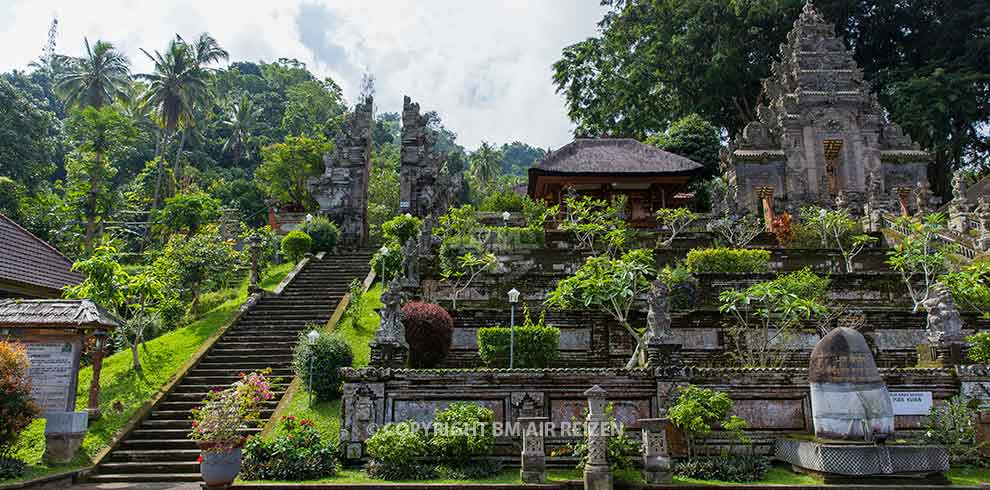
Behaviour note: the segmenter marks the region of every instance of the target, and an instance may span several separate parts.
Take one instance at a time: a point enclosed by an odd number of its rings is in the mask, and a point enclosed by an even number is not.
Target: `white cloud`
[[[40,54],[54,11],[60,19],[59,53],[80,54],[83,36],[115,42],[132,60],[136,72],[147,71],[151,65],[138,48],[161,50],[176,32],[189,39],[203,31],[211,32],[230,53],[233,60],[271,60],[281,57],[296,58],[307,63],[316,73],[336,79],[352,102],[364,71],[375,73],[378,111],[401,111],[402,95],[409,95],[426,110],[437,110],[447,126],[458,133],[461,144],[473,149],[483,140],[499,143],[520,140],[541,147],[558,147],[570,140],[571,127],[561,97],[554,92],[551,66],[564,47],[592,35],[603,12],[596,0],[503,0],[496,2],[456,0],[413,1],[321,0],[274,2],[261,0],[204,2],[193,0],[150,2],[134,0],[104,0],[99,2],[12,0],[0,0],[0,43],[6,47],[0,54],[0,71],[23,68]]]

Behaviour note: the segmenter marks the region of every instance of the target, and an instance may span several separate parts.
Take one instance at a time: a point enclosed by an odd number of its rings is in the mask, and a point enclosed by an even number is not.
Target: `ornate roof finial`
[[[821,21],[823,20],[821,16],[817,10],[814,5],[813,0],[806,0],[805,4],[802,11],[801,19],[805,21],[810,20],[817,21]]]

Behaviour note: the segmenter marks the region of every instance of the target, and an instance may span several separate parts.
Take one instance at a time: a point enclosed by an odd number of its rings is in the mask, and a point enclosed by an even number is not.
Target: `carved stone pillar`
[[[671,461],[666,438],[666,428],[669,420],[665,418],[656,418],[654,419],[640,419],[640,425],[642,429],[644,472],[644,478],[647,484],[672,484]]]
[[[370,359],[370,366],[400,368],[405,367],[409,353],[409,346],[405,338],[405,330],[401,320],[401,285],[396,277],[381,297],[383,306],[380,310],[381,322],[374,340],[369,343],[371,348]]]
[[[607,433],[608,429],[604,414],[607,392],[599,386],[595,385],[584,393],[588,400],[587,430],[588,446],[588,455],[584,470],[585,490],[613,490],[613,480],[607,457]]]
[[[912,188],[908,187],[895,187],[894,190],[898,197],[899,205],[900,205],[901,215],[906,217],[910,216],[909,205],[909,198],[912,192]]]
[[[342,406],[343,404],[340,440],[345,458],[349,460],[357,460],[363,457],[363,442],[382,426],[384,421],[384,383],[346,383],[343,388]]]
[[[775,187],[769,186],[763,186],[753,189],[757,195],[761,200],[765,224],[765,229],[772,232],[774,216],[773,200]]]
[[[546,462],[544,438],[544,426],[548,419],[544,417],[522,417],[516,420],[520,423],[523,436],[520,473],[522,482],[528,484],[539,484],[546,483]]]
[[[983,251],[990,251],[990,197],[986,196],[981,196],[978,200],[978,205],[975,210],[975,213],[979,228],[979,238],[976,245]]]

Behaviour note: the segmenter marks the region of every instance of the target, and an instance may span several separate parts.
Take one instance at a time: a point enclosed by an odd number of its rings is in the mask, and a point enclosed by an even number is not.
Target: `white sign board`
[[[54,342],[52,343],[26,343],[26,349],[29,360],[28,376],[32,385],[32,397],[39,406],[43,412],[59,412],[70,411],[75,408],[69,405],[74,401],[73,384],[75,354],[73,342]]]
[[[890,392],[894,415],[929,415],[933,402],[932,392]]]

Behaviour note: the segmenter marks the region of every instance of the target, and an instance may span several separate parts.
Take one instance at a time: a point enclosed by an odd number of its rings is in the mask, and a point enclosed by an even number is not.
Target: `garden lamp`
[[[503,221],[506,226],[511,216],[511,215],[508,211],[504,211],[501,216]]]
[[[311,222],[313,219],[313,215],[311,214],[307,214],[305,217],[305,221],[307,222]]]
[[[306,335],[310,349],[309,350],[309,406],[312,407],[313,397],[313,391],[312,387],[313,377],[313,358],[315,355],[314,347],[320,336],[320,332],[313,330]]]
[[[387,246],[383,245],[379,251],[381,255],[382,281],[382,287],[384,291],[386,284],[386,273],[385,275],[386,260],[390,252],[389,248]]]
[[[517,289],[513,288],[508,293],[508,297],[510,305],[510,351],[509,368],[512,368],[514,364],[514,317],[515,307],[521,293]]]

